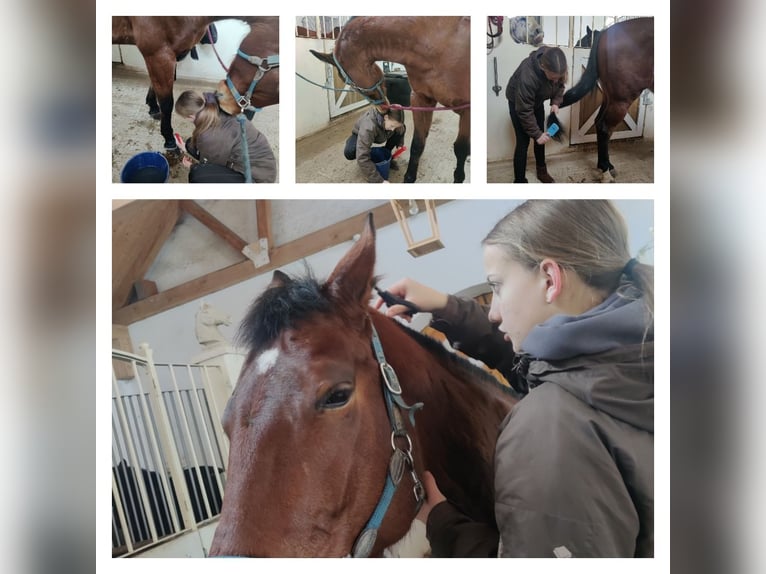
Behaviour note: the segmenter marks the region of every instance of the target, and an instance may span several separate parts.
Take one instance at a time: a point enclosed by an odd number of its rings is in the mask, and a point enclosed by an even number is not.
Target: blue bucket
[[[392,154],[390,149],[383,147],[372,147],[370,155],[371,159],[375,165],[377,170],[385,181],[389,179],[389,172]]]
[[[162,153],[151,151],[153,152],[142,152],[132,157],[124,166],[121,173],[121,183],[166,183],[169,178],[169,165],[166,159]]]

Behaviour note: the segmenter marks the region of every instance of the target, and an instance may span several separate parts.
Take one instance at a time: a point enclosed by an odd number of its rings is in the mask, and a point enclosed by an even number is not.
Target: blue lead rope
[[[246,131],[246,122],[248,121],[247,117],[244,112],[237,115],[236,118],[240,125],[244,167],[245,167],[245,183],[252,183],[252,176],[250,159]]]
[[[232,95],[235,99],[241,110],[236,119],[240,123],[243,155],[243,161],[245,169],[245,179],[247,183],[252,183],[252,176],[249,152],[248,148],[245,122],[251,120],[254,114],[258,109],[251,105],[251,97],[258,83],[265,73],[275,67],[279,67],[279,55],[271,55],[265,58],[251,56],[238,49],[237,55],[259,68],[255,73],[248,89],[244,95],[240,94],[227,74],[226,83]]]

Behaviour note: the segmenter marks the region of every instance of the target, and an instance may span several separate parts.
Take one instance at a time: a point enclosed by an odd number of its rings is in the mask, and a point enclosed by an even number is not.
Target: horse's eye
[[[328,392],[325,396],[320,399],[318,406],[321,409],[330,409],[342,407],[347,403],[351,396],[353,388],[345,386],[343,387],[337,387]]]

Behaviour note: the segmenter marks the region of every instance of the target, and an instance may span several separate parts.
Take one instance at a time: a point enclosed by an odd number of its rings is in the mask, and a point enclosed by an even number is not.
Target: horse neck
[[[409,69],[423,61],[410,49],[408,50],[404,44],[391,44],[382,42],[378,44],[367,46],[356,55],[351,55],[352,61],[348,62],[341,58],[338,60],[352,78],[357,78],[360,74],[371,74],[370,69],[377,61],[388,61],[400,63]]]
[[[424,402],[424,409],[415,415],[414,442],[418,451],[413,453],[422,470],[429,470],[434,474],[440,487],[447,497],[469,515],[490,524],[494,524],[493,495],[493,461],[498,427],[514,402],[511,396],[473,369],[425,347],[390,321],[385,320],[387,324],[382,322],[379,330],[388,362],[395,368],[403,389],[403,396],[407,403]],[[387,343],[383,336],[396,340]]]
[[[363,73],[368,73],[371,66],[378,61],[388,61],[400,63],[406,67],[416,67],[429,60],[428,49],[412,39],[422,33],[417,24],[405,18],[388,19],[384,18],[376,18],[374,22],[359,22],[355,25],[353,19],[345,28],[354,31],[353,40],[349,43],[350,53],[345,56],[336,52],[340,62],[352,77],[357,70]],[[343,33],[338,42],[338,46],[343,46]],[[360,25],[364,26],[362,30],[356,30],[355,26]],[[364,32],[363,41],[356,39]]]

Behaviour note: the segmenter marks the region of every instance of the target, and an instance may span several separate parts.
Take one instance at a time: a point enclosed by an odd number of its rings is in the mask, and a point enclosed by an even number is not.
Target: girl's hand
[[[447,305],[448,296],[445,294],[408,278],[405,278],[395,283],[386,289],[390,293],[414,304],[424,312],[429,312],[442,309]],[[406,313],[410,310],[403,305],[394,305],[386,310],[386,315],[390,317],[400,316],[407,321],[411,321],[412,317]],[[377,310],[385,303],[380,298],[375,302],[374,306]]]
[[[557,105],[552,105],[550,109],[551,113],[556,114],[557,114],[559,110],[559,106]]]
[[[426,493],[426,499],[416,517],[419,520],[424,523],[427,523],[428,516],[433,507],[446,500],[446,498],[439,489],[433,476],[429,471],[424,471],[422,478],[422,482]]]
[[[193,162],[191,158],[185,155],[184,155],[182,159],[182,165],[187,168],[190,168],[193,164]]]
[[[544,133],[536,140],[536,143],[540,145],[544,145],[549,141],[551,140],[550,134]]]

